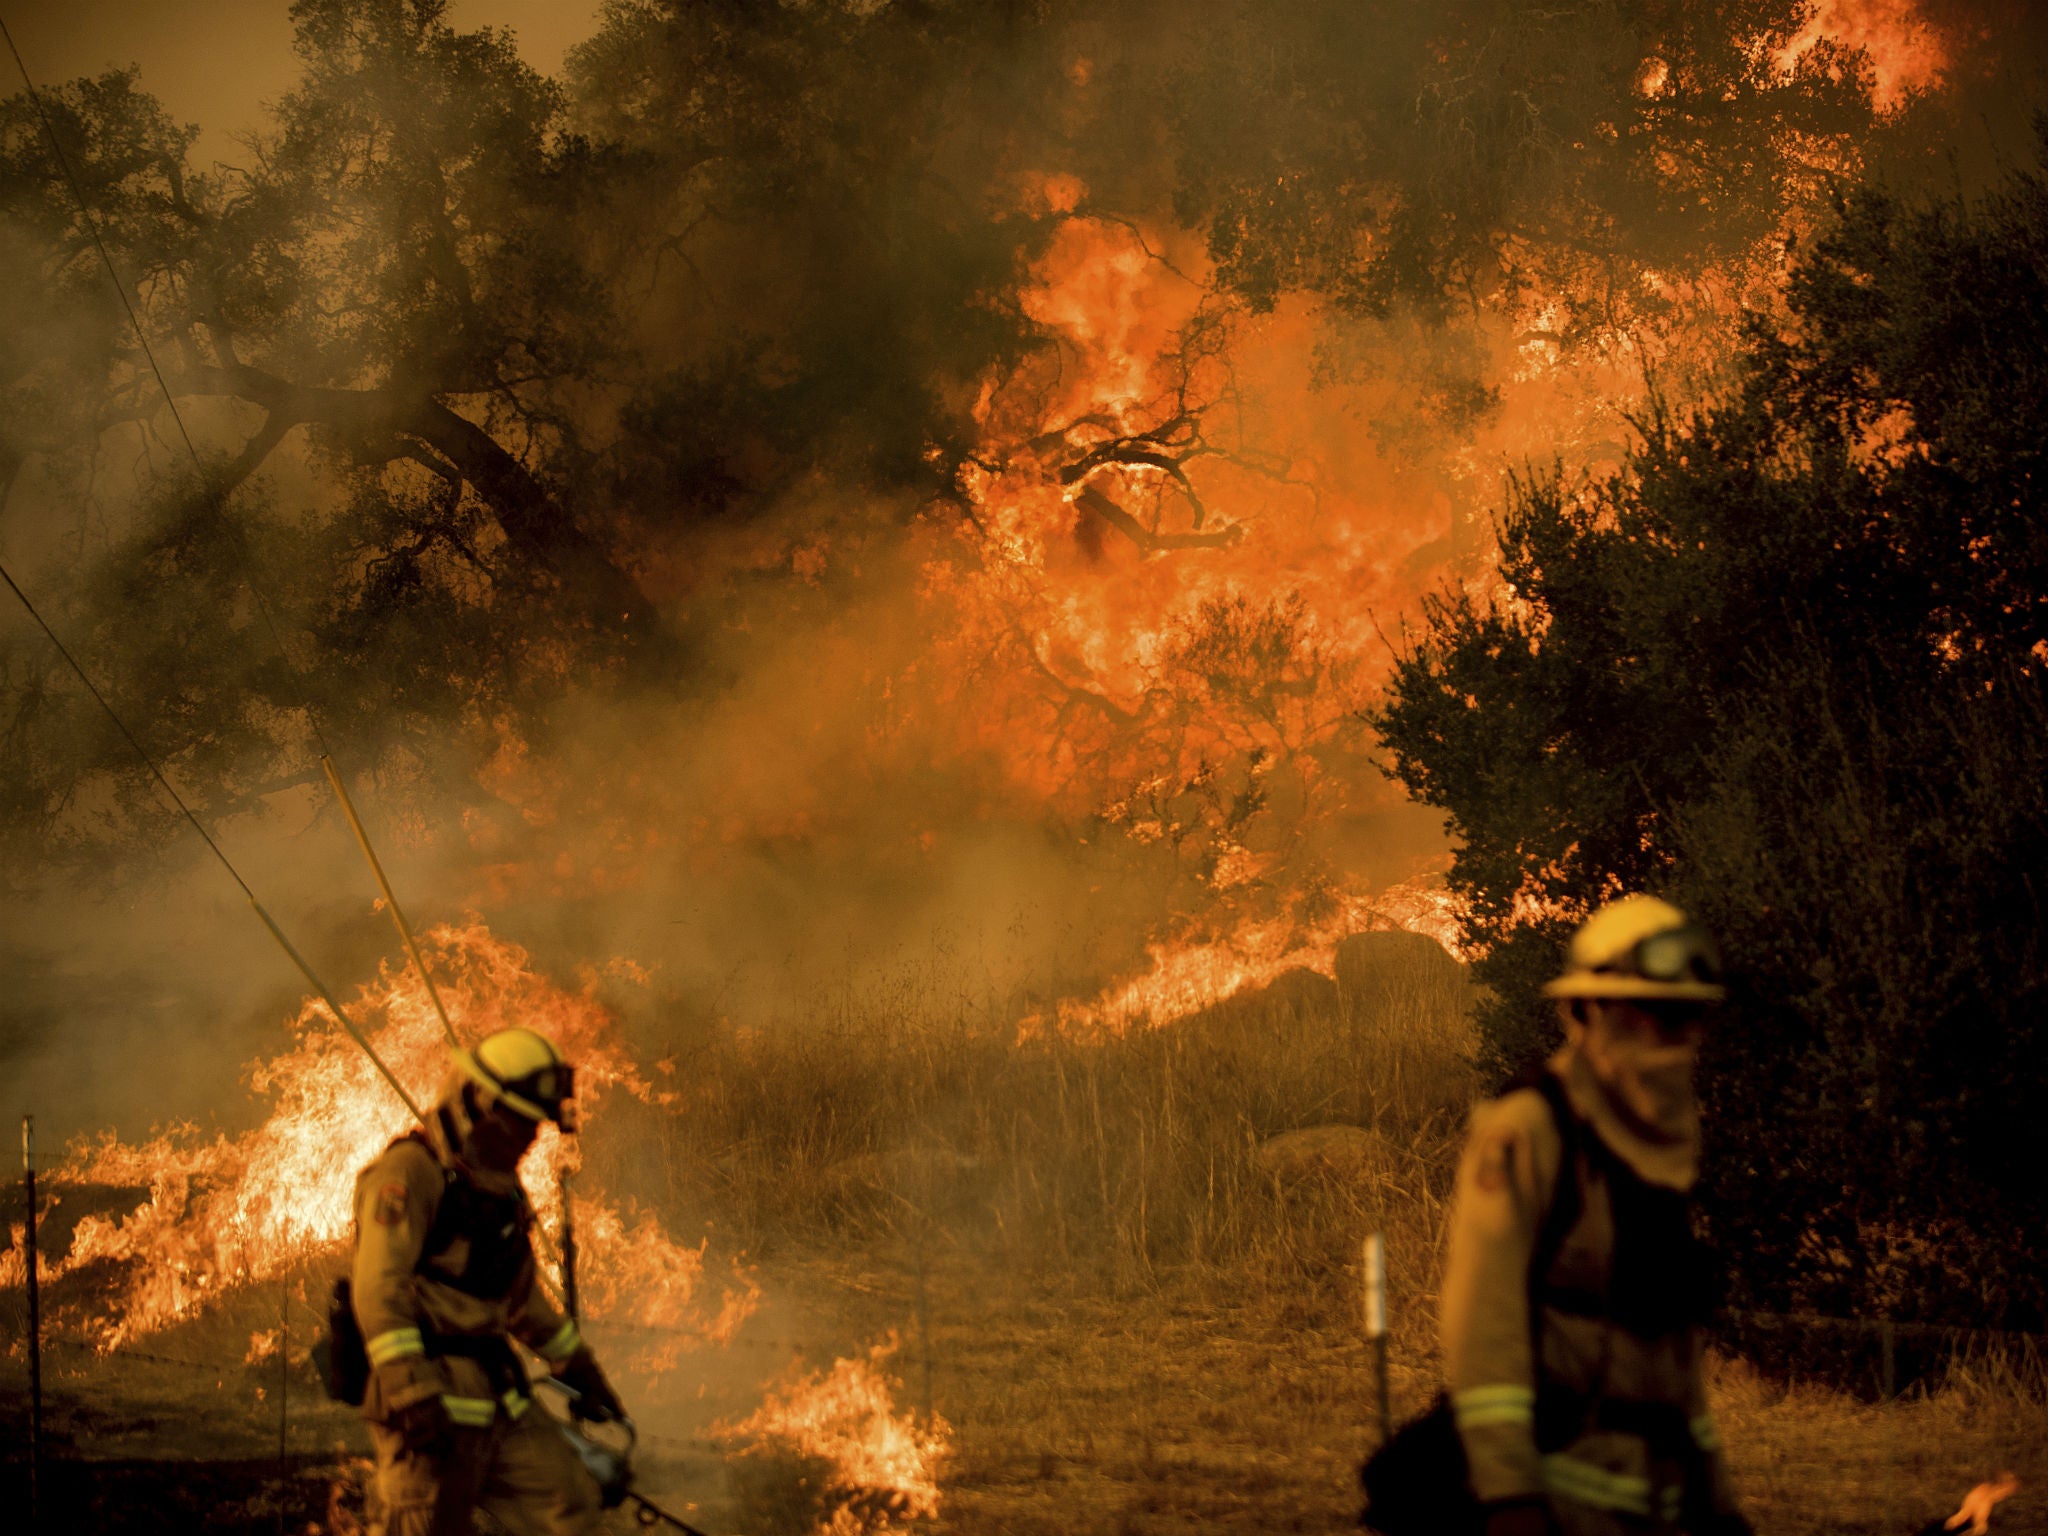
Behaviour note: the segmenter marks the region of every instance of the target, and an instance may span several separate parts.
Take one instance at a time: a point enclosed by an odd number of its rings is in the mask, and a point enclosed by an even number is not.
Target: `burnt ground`
[[[793,1536],[818,1506],[799,1484],[804,1469],[723,1458],[711,1426],[749,1412],[765,1383],[799,1360],[818,1367],[895,1332],[899,1405],[923,1406],[928,1345],[931,1404],[955,1436],[934,1536],[964,1533],[1346,1532],[1355,1529],[1355,1464],[1372,1442],[1373,1377],[1346,1276],[1182,1272],[1115,1286],[1102,1276],[1020,1271],[955,1251],[926,1255],[922,1309],[913,1254],[880,1246],[858,1251],[781,1255],[760,1264],[770,1303],[732,1347],[682,1355],[657,1384],[635,1369],[646,1339],[592,1327],[643,1422],[641,1469],[645,1489],[712,1533]],[[145,1357],[98,1361],[76,1350],[51,1352],[45,1530],[257,1533],[335,1531],[330,1502],[355,1510],[366,1443],[350,1412],[320,1401],[306,1366],[294,1368],[285,1454],[279,1457],[276,1364],[211,1364],[248,1339],[250,1319],[225,1308],[208,1323],[152,1337]],[[1967,1486],[2010,1466],[2027,1484],[1992,1527],[2011,1536],[2048,1536],[2048,1408],[1992,1371],[1885,1405],[1725,1367],[1717,1381],[1718,1410],[1759,1529],[1767,1536],[1908,1536],[1951,1508]],[[0,1510],[25,1510],[25,1377],[19,1359],[0,1362]],[[1424,1305],[1398,1314],[1392,1380],[1397,1413],[1415,1410],[1434,1388]]]

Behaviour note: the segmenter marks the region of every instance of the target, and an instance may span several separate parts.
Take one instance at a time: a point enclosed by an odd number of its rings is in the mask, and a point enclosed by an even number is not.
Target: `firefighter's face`
[[[538,1129],[537,1123],[501,1105],[493,1105],[476,1116],[470,1138],[470,1154],[482,1165],[504,1172],[515,1172],[522,1157],[534,1142]]]
[[[1588,1002],[1588,1028],[1611,1053],[1637,1055],[1669,1047],[1683,1047],[1696,1051],[1703,1035],[1706,1010],[1701,1005],[1685,1002],[1650,1002],[1621,999],[1601,999]]]

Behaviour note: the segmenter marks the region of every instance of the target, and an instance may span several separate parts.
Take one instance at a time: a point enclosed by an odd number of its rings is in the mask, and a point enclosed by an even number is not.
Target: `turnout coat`
[[[1567,1533],[1651,1527],[1695,1529],[1736,1508],[1701,1377],[1706,1263],[1690,1232],[1689,1174],[1658,1184],[1639,1175],[1585,1062],[1567,1048],[1526,1084],[1476,1108],[1458,1172],[1440,1322],[1452,1407],[1476,1496],[1483,1501],[1547,1497]]]
[[[539,1286],[529,1232],[533,1216],[515,1176],[485,1174],[459,1165],[450,1147],[461,1145],[455,1113],[445,1094],[424,1131],[401,1137],[360,1174],[355,1191],[356,1241],[351,1278],[353,1303],[372,1370],[363,1412],[372,1422],[383,1423],[397,1410],[437,1394],[456,1426],[487,1428],[500,1413],[517,1420],[531,1407],[525,1375],[509,1342],[515,1339],[552,1364],[567,1360],[582,1344],[577,1327],[556,1309]]]

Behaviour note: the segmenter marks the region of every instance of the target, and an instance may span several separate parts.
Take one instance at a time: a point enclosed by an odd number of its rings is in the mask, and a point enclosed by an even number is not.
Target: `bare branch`
[[[1127,537],[1148,556],[1178,549],[1234,547],[1245,536],[1242,524],[1231,524],[1215,530],[1183,533],[1156,533],[1148,529],[1094,486],[1087,486],[1075,500],[1077,505],[1102,519]]]

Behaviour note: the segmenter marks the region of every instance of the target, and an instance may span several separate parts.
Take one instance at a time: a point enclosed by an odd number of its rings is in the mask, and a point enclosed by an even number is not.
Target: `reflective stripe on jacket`
[[[1645,1338],[1603,1317],[1541,1303],[1532,1329],[1530,1273],[1546,1214],[1559,1190],[1566,1145],[1543,1093],[1526,1087],[1476,1107],[1458,1171],[1439,1321],[1452,1406],[1477,1496],[1484,1501],[1546,1495],[1635,1516],[1677,1520],[1687,1463],[1705,1462],[1716,1508],[1735,1508],[1704,1394],[1698,1331],[1688,1327]],[[1549,1275],[1556,1291],[1597,1297],[1607,1293],[1615,1247],[1613,1210],[1597,1159],[1580,1157],[1577,1173],[1581,1209],[1560,1237]],[[1682,1449],[1601,1422],[1596,1408],[1619,1403],[1668,1421]],[[1581,1119],[1575,1135],[1584,1141],[1594,1133]],[[1539,1433],[1539,1387],[1546,1421]]]

